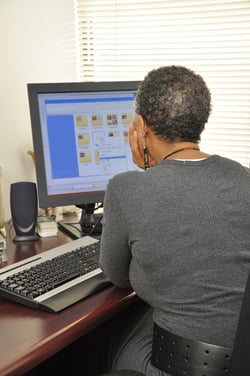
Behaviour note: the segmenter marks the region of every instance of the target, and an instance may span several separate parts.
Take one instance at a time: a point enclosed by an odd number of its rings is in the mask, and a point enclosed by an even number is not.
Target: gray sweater
[[[250,267],[250,170],[234,161],[214,155],[206,159],[197,161],[166,160],[146,171],[133,171],[116,175],[109,183],[105,194],[104,208],[103,231],[101,241],[100,265],[104,272],[115,285],[122,287],[132,286],[138,296],[152,308],[152,320],[162,327],[174,333],[202,341],[232,348],[244,288]],[[145,357],[151,352],[150,343],[146,342],[147,352],[136,354],[137,369],[142,370],[140,363],[145,363]],[[134,355],[128,345],[122,351],[130,353],[127,357]],[[148,328],[139,325],[142,332]],[[148,335],[152,335],[150,323]]]

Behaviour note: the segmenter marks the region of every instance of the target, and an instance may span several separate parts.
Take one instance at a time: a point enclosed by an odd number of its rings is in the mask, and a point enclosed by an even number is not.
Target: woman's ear
[[[148,131],[147,127],[148,128],[145,121],[141,115],[138,116],[138,121],[140,134],[141,136],[145,136],[146,133],[147,135],[147,129]]]

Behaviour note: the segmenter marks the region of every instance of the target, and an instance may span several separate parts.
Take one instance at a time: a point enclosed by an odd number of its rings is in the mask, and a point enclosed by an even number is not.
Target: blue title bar
[[[134,96],[131,96],[127,97],[111,97],[109,98],[105,97],[95,98],[75,99],[47,99],[45,100],[45,104],[58,104],[63,103],[61,104],[70,103],[81,103],[100,102],[110,102],[129,101],[133,101],[135,100]]]

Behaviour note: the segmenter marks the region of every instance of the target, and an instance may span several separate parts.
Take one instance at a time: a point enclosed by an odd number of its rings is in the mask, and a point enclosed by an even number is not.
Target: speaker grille
[[[35,229],[37,221],[38,209],[36,184],[32,182],[17,182],[11,184],[10,195],[10,204],[13,224],[16,232],[16,236],[22,237],[33,236],[35,233]]]

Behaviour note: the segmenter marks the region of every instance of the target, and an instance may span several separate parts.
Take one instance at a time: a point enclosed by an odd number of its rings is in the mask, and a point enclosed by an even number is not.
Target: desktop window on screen
[[[129,90],[127,91],[115,92],[55,93],[39,94],[39,103],[43,149],[45,161],[45,169],[48,194],[52,195],[93,191],[105,190],[108,180],[117,173],[137,168],[132,161],[128,137],[128,131],[129,125],[133,118],[134,110],[135,91]]]

